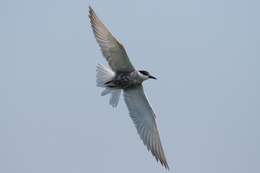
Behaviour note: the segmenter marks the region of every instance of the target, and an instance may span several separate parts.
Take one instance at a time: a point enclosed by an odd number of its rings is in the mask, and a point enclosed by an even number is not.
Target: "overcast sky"
[[[147,81],[144,85],[148,97],[157,115],[157,122],[165,152],[172,172],[181,173],[259,173],[260,153],[260,25],[260,0],[176,0],[160,1],[148,0],[114,1],[98,0],[94,1],[80,0],[71,1],[67,0],[0,0],[0,173],[82,173],[103,172],[120,173],[147,172],[152,173],[165,172],[143,145],[129,116],[122,98],[116,110],[108,105],[108,97],[100,97],[101,89],[95,86],[95,70],[97,63],[106,64],[91,31],[88,16],[88,5],[92,5],[97,14],[114,34],[124,45],[133,64],[139,69],[147,70],[157,77],[157,81]]]

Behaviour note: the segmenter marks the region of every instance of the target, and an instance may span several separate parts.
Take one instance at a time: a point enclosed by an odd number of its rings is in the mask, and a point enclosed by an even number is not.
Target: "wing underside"
[[[167,169],[169,169],[169,168],[163,149],[160,139],[159,133],[157,128],[155,119],[155,115],[144,93],[142,85],[139,86],[134,88],[124,90],[124,98],[129,111],[130,116],[134,123],[136,127],[138,133],[143,142],[147,147],[147,148],[153,155],[156,159],[158,161]]]
[[[120,44],[117,40],[106,27],[101,21],[95,13],[93,9],[89,6],[89,16],[92,29],[96,39],[100,47],[104,57],[105,57],[112,70],[116,72],[118,71],[123,72],[129,72],[134,71],[134,68],[130,61],[128,57],[125,49],[122,44]]]

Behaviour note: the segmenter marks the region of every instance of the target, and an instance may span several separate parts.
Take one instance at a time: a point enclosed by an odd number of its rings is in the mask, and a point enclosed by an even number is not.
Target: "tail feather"
[[[118,105],[121,93],[121,89],[115,89],[111,91],[110,101],[109,102],[112,107],[116,107]]]
[[[101,92],[101,96],[104,96],[110,93],[111,93],[111,89],[107,88],[106,88]]]
[[[96,82],[98,87],[101,87],[106,88],[101,92],[101,96],[104,96],[108,94],[111,94],[110,98],[109,103],[112,107],[116,107],[118,105],[121,93],[121,89],[118,89],[106,87],[106,83],[110,81],[114,78],[115,74],[109,67],[106,67],[100,64],[98,64],[97,67]]]
[[[106,67],[100,64],[98,64],[97,67],[96,72],[97,70],[96,77],[96,82],[98,87],[105,87],[105,83],[111,80],[112,80],[115,75],[115,73],[108,67]]]
[[[113,107],[116,107],[118,105],[121,93],[121,89],[106,88],[101,92],[101,96],[104,96],[108,94],[112,94],[110,96],[109,104]]]

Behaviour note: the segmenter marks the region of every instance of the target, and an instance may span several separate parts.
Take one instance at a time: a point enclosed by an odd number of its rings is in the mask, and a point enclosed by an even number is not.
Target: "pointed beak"
[[[157,80],[157,78],[153,76],[150,75],[149,78]]]

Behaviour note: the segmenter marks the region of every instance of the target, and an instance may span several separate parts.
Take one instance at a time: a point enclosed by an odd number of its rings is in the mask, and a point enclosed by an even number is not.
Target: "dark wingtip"
[[[89,5],[89,11],[93,11],[92,7]]]
[[[170,168],[166,160],[166,159],[161,160],[160,158],[159,160],[161,164],[165,169],[169,171],[170,169]]]
[[[88,15],[90,19],[91,19],[94,13],[94,12],[93,8],[89,5],[89,15]]]
[[[165,169],[169,171],[170,169],[170,168],[167,163],[167,161],[164,165]]]

